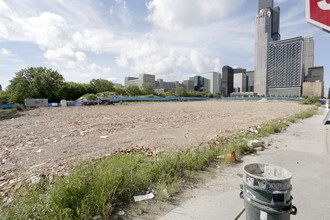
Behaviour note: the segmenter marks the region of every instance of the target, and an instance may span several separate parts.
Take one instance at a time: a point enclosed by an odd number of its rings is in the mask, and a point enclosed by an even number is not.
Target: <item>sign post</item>
[[[306,0],[306,18],[307,22],[330,33],[330,0]]]

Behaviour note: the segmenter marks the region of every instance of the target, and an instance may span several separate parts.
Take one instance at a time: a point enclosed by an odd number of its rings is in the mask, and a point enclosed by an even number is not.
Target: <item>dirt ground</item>
[[[196,102],[146,103],[136,105],[110,106],[86,106],[59,108],[40,108],[18,113],[14,118],[0,121],[0,197],[4,197],[7,192],[18,182],[24,179],[28,179],[32,176],[47,176],[51,173],[57,175],[67,171],[69,161],[77,159],[95,158],[110,154],[121,148],[130,148],[134,146],[156,148],[160,150],[181,150],[186,148],[195,147],[212,139],[217,135],[228,135],[271,120],[294,114],[311,107],[284,101],[261,102],[251,101],[202,101]]]

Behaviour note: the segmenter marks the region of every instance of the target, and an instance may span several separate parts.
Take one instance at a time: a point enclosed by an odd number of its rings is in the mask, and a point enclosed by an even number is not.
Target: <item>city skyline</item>
[[[103,1],[73,1],[69,3],[59,0],[40,4],[36,1],[30,1],[29,4],[18,1],[6,1],[0,0],[0,43],[0,83],[4,89],[19,70],[32,66],[43,66],[57,70],[62,74],[67,81],[88,82],[93,78],[103,78],[124,84],[124,76],[137,76],[142,73],[154,74],[159,78],[169,81],[183,81],[191,76],[198,75],[204,72],[216,71],[221,73],[221,68],[225,65],[242,67],[250,70],[254,70],[254,48],[255,16],[257,15],[258,1],[249,2],[244,0],[226,1],[211,1],[212,8],[199,1],[172,1],[165,2],[157,0],[145,1],[127,1],[123,0]],[[305,0],[294,0],[290,1],[280,0],[274,2],[274,6],[281,6],[281,20],[280,29],[282,39],[298,36],[315,36],[315,66],[324,66],[324,72],[325,91],[329,86],[329,77],[327,73],[330,68],[327,53],[330,49],[330,35],[308,24],[305,20]],[[168,11],[172,13],[174,20],[167,20]],[[219,14],[214,16],[214,11]]]

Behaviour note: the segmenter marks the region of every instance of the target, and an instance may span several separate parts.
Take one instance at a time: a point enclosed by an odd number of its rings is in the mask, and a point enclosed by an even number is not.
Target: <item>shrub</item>
[[[88,102],[89,101],[97,100],[99,98],[94,94],[85,94],[84,96]]]
[[[315,105],[316,103],[320,103],[317,101],[321,98],[318,96],[312,96],[314,97],[310,97],[301,101],[300,103],[302,104],[311,105]]]

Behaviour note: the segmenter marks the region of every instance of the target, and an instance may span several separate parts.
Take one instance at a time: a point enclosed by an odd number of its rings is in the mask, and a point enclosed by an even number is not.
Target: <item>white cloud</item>
[[[4,48],[1,49],[1,54],[7,56],[14,56],[16,55],[11,52],[11,51]]]
[[[122,54],[118,57],[117,57],[115,61],[117,65],[123,67],[127,67],[128,65],[128,60],[126,56],[127,55]]]
[[[239,6],[241,6],[244,0],[206,0],[202,1],[198,0],[165,0],[151,0],[145,4],[149,10],[149,14],[147,20],[155,24],[170,30],[181,30],[185,28],[197,25],[205,24],[209,22],[213,22],[223,18],[235,11]]]
[[[115,77],[110,77],[106,80],[108,80],[112,82],[116,82],[117,80],[117,78]]]
[[[116,4],[115,6],[111,6],[110,11],[109,9],[110,15],[113,15],[115,13],[119,17],[123,24],[128,25],[132,23],[131,16],[129,9],[127,5],[126,0],[115,0]]]
[[[64,47],[62,48],[50,49],[45,52],[45,57],[49,60],[50,60],[53,65],[60,65],[64,66],[68,68],[80,68],[83,63],[85,62],[86,58],[86,57],[85,53],[81,52],[75,52],[69,47]]]
[[[61,16],[48,12],[43,12],[37,17],[31,17],[26,19],[22,19],[21,26],[25,35],[37,43],[42,48],[59,46],[66,42],[70,40],[70,32],[67,25],[66,20]]]
[[[90,65],[89,68],[92,72],[93,76],[95,73],[96,75],[105,74],[109,72],[110,72],[110,68],[103,68],[94,63]]]
[[[275,0],[275,3],[279,4],[287,2],[289,0]]]
[[[91,78],[92,76],[92,75],[87,73],[83,73],[83,74],[78,75],[83,78]]]

